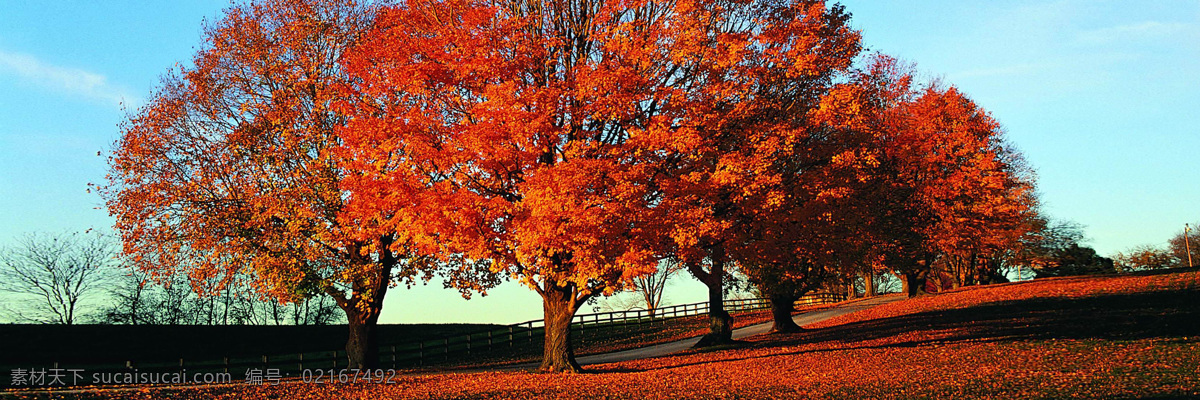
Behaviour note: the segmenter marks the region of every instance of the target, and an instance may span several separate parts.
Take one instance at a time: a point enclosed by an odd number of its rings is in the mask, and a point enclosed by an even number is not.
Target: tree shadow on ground
[[[1041,298],[988,304],[957,309],[920,313],[848,324],[810,331],[789,340],[776,342],[771,345],[793,345],[801,343],[841,342],[846,343],[862,342],[894,336],[913,331],[938,331],[936,338],[896,343],[897,347],[933,343],[951,343],[967,341],[1004,341],[1063,339],[1113,339],[1126,340],[1193,336],[1200,332],[1200,290],[1156,291],[1127,294],[1112,294],[1078,298]]]
[[[1195,336],[1200,335],[1200,289],[1156,291],[1127,294],[1112,294],[1078,298],[1045,298],[993,303],[957,309],[916,313],[902,316],[851,323],[818,329],[807,329],[802,333],[775,335],[746,347],[754,348],[774,348],[828,344],[829,348],[805,349],[750,356],[734,354],[721,360],[728,361],[853,349],[911,347],[932,344],[949,344],[969,342],[1011,342],[1037,340],[1080,340],[1084,339],[1129,340],[1159,338],[1196,340]],[[677,368],[706,362],[681,363],[649,368],[601,368],[602,372],[634,372]],[[928,332],[915,340],[887,341],[880,340],[912,332]]]

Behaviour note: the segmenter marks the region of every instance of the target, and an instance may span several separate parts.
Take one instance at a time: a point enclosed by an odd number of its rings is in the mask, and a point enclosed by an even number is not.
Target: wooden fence
[[[544,330],[544,320],[538,319],[439,339],[399,342],[381,346],[379,357],[380,368],[397,368],[414,367],[447,362],[457,357],[491,354],[540,341]],[[173,371],[224,373],[238,376],[249,370],[276,370],[283,378],[296,378],[306,370],[339,370],[347,367],[348,361],[344,350],[326,351],[252,357],[225,357],[214,360],[180,360],[167,362],[141,363],[128,361],[122,366],[69,366],[85,369],[89,372],[115,372],[136,370],[140,372]],[[605,332],[611,336],[623,333],[620,328],[666,322],[673,319],[704,314],[709,312],[709,303],[703,302],[662,307],[653,311],[639,310],[614,311],[575,315],[570,328],[581,335]],[[769,300],[762,298],[725,300],[724,306],[727,312],[741,312],[770,308]],[[799,306],[831,303],[845,300],[845,294],[819,293],[803,297],[795,303]],[[587,338],[595,340],[603,337],[593,335]],[[1,387],[10,382],[0,382]]]

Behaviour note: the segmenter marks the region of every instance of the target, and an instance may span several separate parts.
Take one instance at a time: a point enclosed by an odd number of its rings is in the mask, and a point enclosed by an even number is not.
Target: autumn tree
[[[1143,245],[1131,249],[1124,252],[1117,253],[1113,258],[1113,265],[1117,271],[1128,272],[1169,268],[1175,267],[1179,265],[1180,261],[1171,251],[1153,246]]]
[[[428,264],[410,252],[406,236],[375,223],[393,211],[380,209],[380,215],[345,214],[346,203],[359,195],[344,189],[343,182],[352,172],[334,150],[341,143],[336,133],[350,118],[335,106],[347,101],[342,87],[352,84],[339,61],[374,21],[375,8],[352,0],[270,0],[229,8],[220,20],[204,29],[204,45],[191,64],[166,74],[158,91],[122,125],[122,133],[110,159],[109,184],[100,189],[123,237],[124,251],[138,267],[159,277],[187,275],[196,291],[218,293],[237,276],[253,276],[252,289],[281,301],[298,301],[315,290],[330,295],[347,317],[350,332],[346,348],[350,367],[369,368],[378,362],[376,326],[388,287],[413,280]]]
[[[848,26],[849,16],[840,5],[828,6],[820,0],[784,3],[722,4],[711,9],[718,23],[706,26],[706,37],[731,39],[731,51],[696,53],[695,60],[719,60],[699,70],[704,92],[696,95],[703,102],[692,123],[679,124],[676,142],[688,145],[671,149],[662,162],[671,178],[661,186],[663,191],[662,207],[668,210],[673,223],[670,233],[672,252],[683,262],[690,274],[708,287],[710,329],[697,347],[731,342],[732,319],[723,306],[724,283],[741,254],[765,254],[762,232],[753,222],[774,218],[775,206],[792,200],[792,177],[816,158],[805,155],[822,141],[822,132],[808,124],[808,113],[817,107],[836,76],[845,72],[860,49],[859,34]],[[783,247],[779,251],[786,254],[792,250]],[[746,247],[760,246],[756,251]]]
[[[1170,252],[1180,261],[1179,266],[1186,267],[1200,265],[1200,243],[1196,242],[1197,237],[1194,230],[1199,224],[1191,224],[1168,241]]]
[[[870,157],[862,157],[871,137],[861,131],[840,126],[832,109],[839,107],[836,89],[822,95],[816,105],[792,116],[794,132],[801,132],[785,151],[776,152],[770,170],[776,173],[777,180],[760,188],[762,195],[744,198],[741,207],[753,211],[752,217],[740,222],[743,241],[726,243],[739,270],[759,294],[770,299],[774,324],[773,331],[787,333],[801,330],[791,317],[795,301],[811,292],[827,287],[845,276],[855,277],[859,266],[872,259],[865,253],[871,249],[857,239],[864,228],[861,210],[856,209],[855,195],[864,189],[863,181],[875,163]]]
[[[398,213],[388,220],[395,226],[417,227],[425,244],[441,253],[490,260],[494,269],[506,273],[541,294],[547,327],[542,371],[579,371],[571,349],[569,323],[577,308],[593,296],[609,294],[656,269],[658,259],[673,252],[661,238],[672,236],[693,247],[684,227],[661,226],[675,221],[665,215],[688,216],[691,226],[704,225],[702,211],[689,214],[667,198],[701,192],[704,185],[690,185],[688,175],[708,175],[704,181],[722,181],[721,171],[738,165],[712,165],[720,158],[716,135],[751,136],[763,106],[744,105],[791,99],[786,94],[805,91],[804,79],[821,81],[846,49],[823,39],[836,33],[855,39],[839,27],[844,15],[827,11],[821,2],[782,4],[770,2],[647,2],[434,1],[410,4],[387,12],[370,39],[350,61],[350,69],[363,81],[366,97],[381,100],[360,108],[362,115],[346,136],[347,151],[367,169],[355,181],[356,192],[377,194],[361,202],[367,215],[374,209],[399,209],[395,204],[421,204],[410,213]],[[724,257],[716,257],[715,279],[723,278]],[[684,261],[695,265],[702,258],[690,249]],[[419,176],[422,185],[395,185]],[[702,148],[705,162],[692,159]],[[794,85],[773,84],[786,78]]]
[[[903,275],[906,290],[911,296],[923,292],[929,279],[945,275],[959,283],[969,279],[974,282],[987,280],[978,274],[987,255],[1015,245],[1024,232],[1034,205],[1032,175],[1023,169],[1019,154],[1005,143],[1000,126],[990,115],[957,89],[936,84],[917,85],[913,68],[887,56],[876,56],[845,90],[847,101],[864,115],[860,118],[845,117],[847,124],[869,132],[876,138],[872,156],[879,162],[874,176],[875,190],[864,191],[863,199],[871,204],[873,241],[884,248],[885,263]]]
[[[435,252],[489,260],[495,270],[513,277],[542,296],[545,325],[543,372],[579,372],[571,344],[570,323],[579,307],[594,296],[613,293],[636,277],[656,271],[657,255],[652,235],[653,165],[643,162],[644,150],[637,137],[670,125],[670,72],[662,69],[663,44],[656,44],[668,31],[671,7],[640,4],[445,1],[412,4],[383,13],[378,28],[348,65],[363,81],[367,95],[383,100],[360,108],[364,115],[346,135],[347,151],[365,165],[382,165],[383,171],[366,167],[355,183],[362,193],[379,193],[359,204],[371,215],[374,208],[397,209],[396,203],[421,203],[419,208],[393,215],[386,223],[414,228]],[[391,182],[418,176],[424,183],[404,192]]]
[[[795,323],[792,317],[795,302],[806,294],[819,288],[826,283],[825,279],[832,274],[827,266],[802,259],[798,259],[783,263],[758,263],[747,261],[740,262],[740,269],[747,277],[748,283],[752,285],[758,294],[768,299],[771,305],[773,321],[772,332],[791,333],[801,331],[800,326]]]

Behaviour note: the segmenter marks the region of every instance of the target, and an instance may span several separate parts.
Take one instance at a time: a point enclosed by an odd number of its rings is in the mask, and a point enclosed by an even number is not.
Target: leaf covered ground
[[[498,372],[400,377],[392,384],[308,385],[296,382],[273,386],[248,386],[96,392],[62,397],[109,398],[240,398],[289,399],[357,398],[364,399],[423,398],[942,398],[1181,398],[1200,396],[1200,272],[1185,272],[1147,275],[1052,279],[965,289],[892,303],[807,326],[806,332],[784,335],[760,335],[732,348],[595,366],[580,375],[546,375],[522,372]]]

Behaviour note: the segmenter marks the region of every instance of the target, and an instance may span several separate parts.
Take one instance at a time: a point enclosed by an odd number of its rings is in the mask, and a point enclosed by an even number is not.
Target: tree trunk
[[[794,310],[794,304],[798,297],[771,297],[770,300],[772,308],[772,313],[774,322],[772,332],[781,333],[792,333],[802,331],[802,328],[796,324],[792,317],[792,313]]]
[[[646,309],[650,318],[654,318],[656,313],[657,305],[653,298],[653,295],[649,293],[643,293],[643,297],[646,303]]]
[[[544,340],[543,361],[537,371],[541,372],[556,373],[560,372],[569,373],[575,373],[583,371],[574,356],[571,338],[570,324],[577,309],[571,289],[554,286],[552,282],[547,282],[546,287],[542,292],[545,325],[544,330]]]
[[[704,347],[732,343],[732,318],[723,308],[723,288],[722,284],[723,270],[723,262],[714,262],[712,269],[708,277],[704,282],[708,288],[709,300],[709,312],[710,322],[709,331],[694,347]]]
[[[956,289],[974,284],[974,273],[976,266],[976,257],[972,254],[968,259],[959,262],[960,266],[954,282],[952,282],[952,289]]]
[[[723,284],[725,255],[722,247],[718,244],[709,248],[709,255],[712,263],[709,271],[705,271],[701,263],[690,262],[686,264],[686,268],[693,276],[706,285],[709,299],[708,311],[710,319],[709,331],[693,348],[699,348],[722,344],[732,343],[732,318],[723,308]]]
[[[876,295],[874,279],[873,272],[867,272],[863,274],[864,288],[864,297],[872,297]]]
[[[346,310],[349,327],[349,337],[346,347],[349,368],[373,369],[378,367],[379,349],[377,334],[377,323],[380,313],[378,309],[373,312],[366,312],[354,310]]]
[[[391,277],[391,272],[396,264],[397,260],[394,254],[388,250],[393,240],[390,236],[379,237],[378,245],[381,250],[379,260],[371,274],[365,276],[353,282],[349,298],[343,296],[341,292],[327,285],[326,291],[334,298],[338,305],[346,314],[349,327],[349,337],[346,347],[349,368],[368,369],[377,368],[379,363],[379,347],[377,335],[377,323],[382,310],[384,296],[387,292]],[[369,262],[361,253],[362,244],[357,244],[352,247],[352,265]]]
[[[926,294],[925,288],[927,279],[925,270],[919,270],[917,271],[908,271],[904,272],[904,289],[908,297],[915,297]]]

